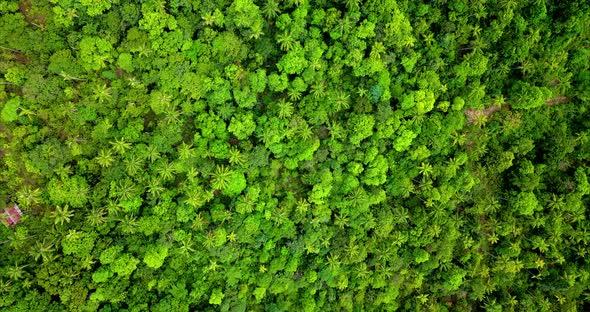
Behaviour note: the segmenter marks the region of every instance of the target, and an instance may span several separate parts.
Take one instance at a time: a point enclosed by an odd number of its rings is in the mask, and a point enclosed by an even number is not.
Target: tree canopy
[[[589,1],[489,0],[337,0],[138,0],[0,1],[0,204],[18,204],[23,213],[19,224],[0,226],[0,311],[416,311],[568,311],[587,310],[590,293],[589,218],[590,190],[590,5]]]

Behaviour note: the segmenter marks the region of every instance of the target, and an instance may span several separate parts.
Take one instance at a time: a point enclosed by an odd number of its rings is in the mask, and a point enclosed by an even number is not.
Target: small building
[[[12,207],[5,208],[4,211],[4,216],[3,216],[7,225],[12,227],[19,223],[22,215],[22,211],[19,208],[17,204],[13,204]]]

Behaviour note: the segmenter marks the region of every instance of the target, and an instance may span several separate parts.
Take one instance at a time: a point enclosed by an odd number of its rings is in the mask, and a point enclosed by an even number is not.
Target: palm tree
[[[490,202],[485,203],[484,210],[485,213],[491,214],[495,213],[502,207],[497,199],[493,198],[489,201]]]
[[[307,241],[305,242],[305,246],[304,248],[306,252],[306,254],[317,254],[319,253],[319,249],[317,246],[317,245],[316,241],[311,241],[313,242]]]
[[[449,160],[449,166],[450,170],[455,171],[457,171],[458,170],[460,165],[459,166],[459,161],[453,157],[450,159]]]
[[[229,185],[230,179],[230,178],[233,174],[233,173],[230,169],[230,168],[224,166],[224,165],[220,165],[216,167],[215,172],[211,174],[212,178],[211,183],[213,189],[220,190],[225,188]]]
[[[402,39],[403,46],[404,45],[406,48],[410,48],[414,46],[416,39],[411,35],[407,35],[406,37]]]
[[[121,209],[120,205],[114,200],[108,200],[104,208],[105,208],[108,213],[109,217],[116,217],[119,213]]]
[[[552,198],[549,200],[548,207],[552,209],[553,210],[561,211],[562,210],[565,208],[565,204],[563,198],[556,195],[557,194],[552,194]]]
[[[241,214],[251,213],[253,211],[254,207],[254,202],[247,193],[245,196],[239,198],[236,204],[236,211]]]
[[[510,68],[509,66],[505,64],[502,64],[498,66],[496,70],[501,76],[508,75],[506,74],[510,73]]]
[[[183,202],[195,208],[198,208],[202,206],[205,202],[206,201],[204,196],[203,195],[201,190],[192,190],[187,196],[189,197]]]
[[[296,101],[300,100],[302,95],[301,92],[296,90],[290,89],[288,92],[288,96],[290,100]]]
[[[105,101],[107,101],[111,99],[111,90],[110,88],[105,85],[107,84],[99,85],[97,84],[94,89],[93,92],[93,98],[102,104]]]
[[[321,58],[322,57],[314,57],[309,60],[309,68],[316,70],[320,70],[321,69],[323,64]]]
[[[277,137],[278,136],[275,131],[275,130],[270,127],[265,127],[262,131],[262,133],[256,136],[267,146],[274,143],[278,140]]]
[[[261,27],[254,27],[256,28],[252,28],[250,31],[249,39],[259,39],[263,34],[264,36],[264,32],[263,32]]]
[[[81,261],[81,267],[87,270],[90,270],[95,262],[93,259],[93,258],[90,254],[83,259]]]
[[[133,155],[129,157],[124,159],[123,162],[124,163],[126,172],[130,175],[133,176],[135,175],[142,170],[143,166],[143,162],[141,158],[136,155]]]
[[[229,210],[224,210],[221,215],[221,224],[223,224],[227,222],[232,220],[233,218],[233,212]]]
[[[339,111],[344,110],[349,108],[349,95],[348,95],[343,92],[338,92],[335,99],[334,104],[334,113]]]
[[[121,199],[126,200],[132,199],[136,192],[136,187],[132,180],[129,179],[129,178],[125,178],[127,179],[120,180],[118,184],[116,186],[115,196],[116,196]]]
[[[204,239],[203,243],[204,247],[209,248],[211,248],[215,246],[216,237],[214,232],[213,231],[209,231],[205,236],[204,234]]]
[[[207,224],[207,220],[200,214],[202,213],[198,213],[190,228],[199,231],[201,231],[206,228]]]
[[[131,234],[135,233],[139,224],[137,221],[135,216],[127,214],[124,218],[120,220],[120,225],[122,233]]]
[[[305,4],[307,0],[287,0],[289,7],[293,6],[298,7],[299,7]]]
[[[157,173],[166,181],[168,181],[174,178],[175,168],[173,167],[175,167],[173,163],[169,163],[165,161],[161,165],[159,169],[158,167]]]
[[[129,84],[132,88],[141,88],[143,85],[137,78],[133,77],[129,77],[127,80]]]
[[[419,168],[421,174],[426,178],[431,176],[433,172],[433,166],[427,163],[422,163],[420,167]]]
[[[6,272],[6,275],[10,278],[14,280],[17,280],[23,278],[25,272],[24,272],[23,268],[27,266],[20,266],[17,264],[16,264],[13,266],[8,268]]]
[[[187,255],[191,254],[191,253],[195,252],[194,245],[190,236],[189,236],[182,240],[181,241],[182,246],[180,246],[181,253]]]
[[[103,167],[109,167],[113,164],[114,160],[114,158],[111,153],[110,151],[101,150],[99,153],[99,157],[98,155],[95,159],[100,166]]]
[[[276,40],[280,45],[281,50],[285,51],[289,51],[293,49],[297,43],[290,32],[286,32],[286,33],[276,35]]]
[[[181,160],[186,160],[191,158],[194,157],[194,149],[192,148],[192,144],[188,145],[184,142],[179,146],[178,151],[180,161]]]
[[[194,167],[190,167],[187,171],[187,173],[186,171],[187,181],[191,182],[191,183],[195,181],[198,176],[199,172]]]
[[[246,156],[241,153],[237,148],[233,147],[231,147],[229,153],[229,160],[230,164],[241,165],[245,164],[247,160]]]
[[[523,74],[523,76],[527,76],[534,71],[535,66],[533,62],[531,61],[526,60],[522,62],[520,67],[517,67],[520,69]]]
[[[287,210],[283,207],[282,208],[275,210],[271,215],[271,219],[274,223],[276,226],[280,226],[284,224],[285,222],[289,220],[289,214]]]
[[[309,201],[308,203],[307,199],[301,198],[297,203],[296,208],[296,212],[303,215],[303,214],[307,213],[308,210],[310,206]]]
[[[495,244],[499,241],[499,238],[497,234],[495,233],[494,233],[488,237],[487,240],[490,244],[494,245]]]
[[[345,130],[344,128],[339,122],[335,121],[330,121],[329,119],[328,124],[328,128],[330,131],[330,135],[332,139],[341,139],[345,137]]]
[[[277,103],[278,109],[278,114],[279,118],[283,119],[287,119],[288,118],[292,115],[294,110],[293,105],[292,103],[283,99],[282,99]]]
[[[458,145],[462,146],[465,144],[467,137],[466,139],[466,134],[455,131],[453,134],[453,145]]]
[[[351,237],[351,238],[348,244],[344,249],[348,259],[351,262],[357,262],[355,261],[354,261],[360,253],[359,247],[354,237]]]
[[[113,147],[113,148],[117,153],[122,155],[125,154],[126,151],[131,148],[131,144],[124,141],[122,140],[124,139],[119,140],[115,139],[115,141],[110,143]]]
[[[494,106],[495,105],[501,107],[504,103],[505,105],[505,99],[503,95],[501,94],[497,96],[496,96],[492,102]]]
[[[54,170],[54,171],[60,178],[64,179],[68,177],[72,174],[72,169],[71,165],[64,165],[60,167]]]
[[[311,88],[311,93],[313,97],[313,98],[318,99],[323,97],[326,93],[325,89],[326,87],[324,82],[322,80],[321,82],[317,82],[312,85]]]
[[[371,274],[367,267],[367,263],[363,262],[355,269],[356,277],[359,278],[361,280],[366,280],[370,275]]]
[[[263,6],[262,8],[262,12],[265,17],[270,20],[270,19],[278,17],[279,13],[281,12],[278,4],[277,1],[273,0],[268,0]]]
[[[103,207],[99,209],[95,208],[90,211],[90,212],[86,217],[87,222],[92,226],[98,226],[106,222],[106,211]]]
[[[363,86],[358,86],[356,92],[359,98],[365,98],[367,95],[368,94],[368,90]]]
[[[335,271],[340,268],[341,263],[339,259],[339,256],[332,253],[331,252],[327,259],[329,267],[334,271]]]
[[[152,197],[157,198],[164,190],[164,189],[161,185],[161,184],[160,180],[156,178],[152,178],[148,183],[147,190],[148,188],[148,192]]]
[[[297,131],[296,133],[299,138],[303,140],[307,140],[312,138],[313,134],[313,132],[312,127],[307,124],[307,122],[303,122],[297,129]]]
[[[210,12],[202,16],[203,22],[205,26],[212,26],[214,24],[215,20],[215,16]]]
[[[345,4],[347,9],[350,11],[355,11],[359,9],[359,6],[360,0],[345,0]]]
[[[6,282],[2,279],[0,279],[0,294],[9,292],[11,290],[12,286],[10,281]]]
[[[336,215],[336,219],[334,223],[341,229],[345,229],[343,228],[349,225],[349,218],[347,214],[346,213],[343,213]]]
[[[233,243],[237,241],[237,235],[232,231],[231,233],[227,235],[227,237],[228,241]]]
[[[154,146],[149,146],[147,152],[146,156],[152,163],[158,159],[160,158],[160,154],[156,147]]]
[[[216,111],[217,111],[217,115],[223,119],[224,120],[230,120],[231,117],[234,116],[235,112],[235,108],[233,104],[229,102],[225,102],[222,104],[218,105]]]
[[[407,209],[403,207],[399,207],[394,210],[395,222],[396,224],[407,223],[410,217],[408,209]]]
[[[356,208],[361,206],[365,206],[368,202],[369,198],[365,190],[361,187],[357,187],[351,194],[349,197],[352,208]]]
[[[56,205],[56,209],[52,212],[51,211],[51,216],[54,220],[54,224],[58,224],[63,225],[64,222],[69,223],[74,215],[74,213],[73,212],[69,210],[69,207],[70,206],[66,205],[62,207]]]
[[[45,262],[47,262],[50,258],[51,260],[51,255],[55,249],[53,244],[49,243],[44,239],[43,242],[41,242],[37,241],[35,245],[31,251],[30,252],[36,262],[40,258]]]
[[[207,268],[208,271],[212,271],[214,272],[218,270],[220,266],[218,265],[216,261],[212,260],[210,260],[210,264]]]
[[[41,193],[40,189],[33,189],[29,186],[25,186],[24,189],[21,190],[17,192],[17,198],[19,203],[23,208],[27,209],[31,207],[31,206],[39,203],[41,198]]]
[[[173,108],[171,109],[167,109],[164,113],[165,116],[163,120],[164,125],[177,124],[180,120],[180,115],[181,113],[177,110]]]

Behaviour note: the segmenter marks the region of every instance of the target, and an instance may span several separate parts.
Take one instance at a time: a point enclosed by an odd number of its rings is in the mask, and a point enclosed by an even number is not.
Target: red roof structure
[[[8,225],[12,227],[19,223],[22,215],[22,212],[16,204],[13,204],[13,206],[9,208],[5,208],[4,210],[4,214],[5,220]]]

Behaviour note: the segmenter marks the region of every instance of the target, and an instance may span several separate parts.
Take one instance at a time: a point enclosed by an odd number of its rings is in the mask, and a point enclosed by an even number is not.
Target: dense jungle
[[[590,307],[590,183],[590,2],[583,0],[234,0],[0,0],[0,215],[0,311],[588,311]]]

